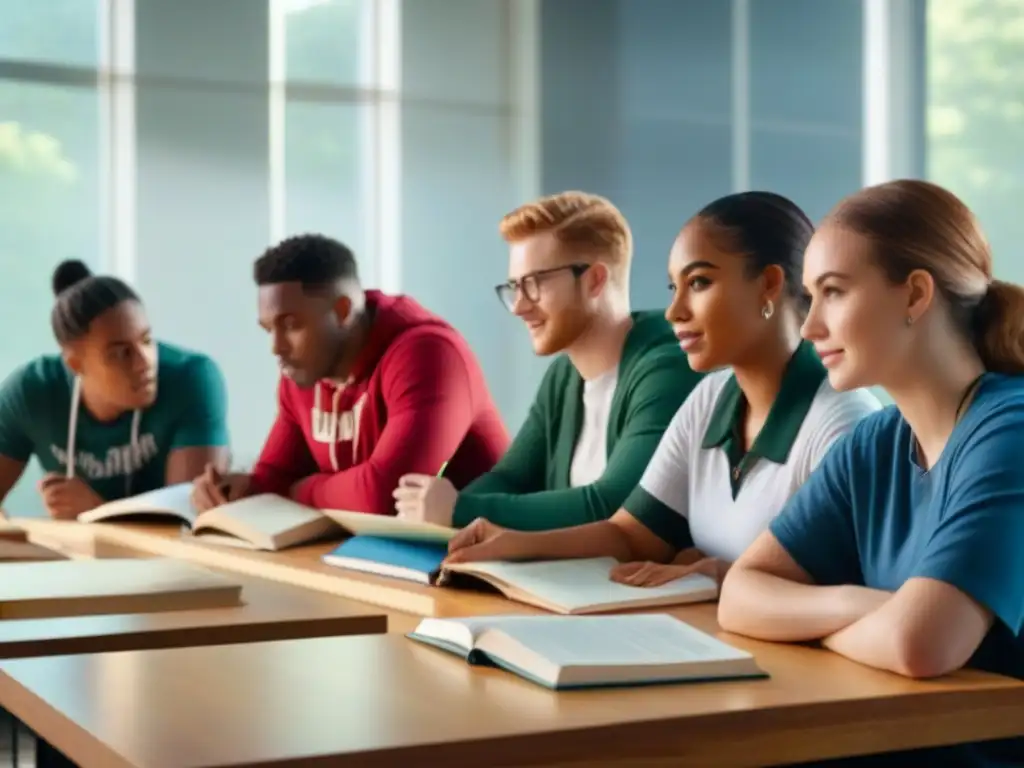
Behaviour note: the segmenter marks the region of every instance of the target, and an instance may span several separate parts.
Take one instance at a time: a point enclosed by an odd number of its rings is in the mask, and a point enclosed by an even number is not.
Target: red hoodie
[[[444,474],[458,489],[492,468],[507,448],[510,438],[484,380],[482,370],[464,338],[451,326],[408,297],[366,291],[367,308],[374,312],[369,336],[346,384],[339,386],[325,380],[306,390],[282,375],[278,385],[278,415],[252,475],[256,490],[288,496],[293,484],[306,478],[291,495],[296,501],[313,507],[383,514],[394,514],[392,492],[405,473],[437,474],[447,461]]]

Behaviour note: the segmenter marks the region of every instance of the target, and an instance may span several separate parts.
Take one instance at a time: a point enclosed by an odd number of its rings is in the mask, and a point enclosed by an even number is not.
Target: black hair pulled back
[[[71,259],[63,262],[56,267],[52,279],[52,288],[56,298],[51,315],[51,323],[55,337],[62,346],[78,340],[86,335],[92,322],[104,312],[125,301],[140,301],[134,290],[121,280],[111,276],[94,276],[83,261]]]

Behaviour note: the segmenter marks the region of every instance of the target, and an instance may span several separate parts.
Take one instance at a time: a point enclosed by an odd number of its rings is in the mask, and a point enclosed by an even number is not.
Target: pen
[[[441,587],[446,586],[449,580],[448,572],[442,567],[439,568],[435,583],[436,586]],[[441,478],[449,462],[445,461],[441,466],[437,474],[437,478]]]

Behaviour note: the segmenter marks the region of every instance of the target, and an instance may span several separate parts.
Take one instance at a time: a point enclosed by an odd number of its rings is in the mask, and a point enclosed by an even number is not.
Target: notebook
[[[260,494],[233,501],[202,513],[197,513],[191,502],[192,484],[182,483],[104,504],[78,516],[78,521],[87,523],[113,521],[165,520],[184,525],[189,536],[206,542],[258,550],[276,551],[339,534],[383,536],[405,540],[446,542],[456,533],[456,529],[408,521],[394,517],[339,510],[318,510],[274,494]]]
[[[611,581],[609,572],[618,562],[613,558],[601,558],[522,562],[477,562],[442,565],[447,553],[445,546],[421,542],[407,542],[356,536],[323,557],[323,562],[339,567],[436,586],[473,586],[473,582],[482,582],[498,590],[507,598],[560,614],[582,614],[661,607],[716,599],[719,591],[716,581],[699,573],[657,587],[635,587]],[[465,578],[452,578],[457,574]]]
[[[348,539],[322,558],[324,563],[337,567],[430,585],[436,581],[442,562],[447,555],[447,545],[425,541],[411,541],[367,535],[358,535]]]
[[[178,610],[231,607],[240,605],[242,588],[239,582],[207,569],[177,560],[160,558],[137,559],[92,559],[0,564],[0,619],[17,619],[63,617],[103,614],[145,613]]]
[[[664,613],[621,616],[541,616],[481,617],[466,619],[424,618],[407,637],[461,656],[470,664],[497,667],[554,690],[608,686],[627,686],[747,678],[766,677],[753,656]]]

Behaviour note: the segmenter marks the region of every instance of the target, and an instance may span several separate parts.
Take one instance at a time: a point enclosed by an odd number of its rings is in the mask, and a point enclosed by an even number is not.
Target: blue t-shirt
[[[162,343],[158,345],[157,400],[140,415],[137,450],[133,451],[131,437],[133,413],[129,411],[110,423],[95,420],[82,402],[79,407],[74,450],[75,475],[88,483],[106,501],[163,487],[168,455],[180,447],[228,446],[226,386],[217,365],[206,356]],[[39,357],[15,371],[0,386],[0,454],[23,463],[35,455],[45,472],[66,472],[67,444],[74,377],[58,354]]]
[[[927,577],[951,584],[990,610],[996,619],[968,666],[1024,679],[1024,461],[1024,377],[985,374],[970,406],[953,431],[937,463],[927,472],[917,462],[914,435],[895,406],[864,418],[852,431],[838,440],[817,469],[769,528],[795,561],[820,585],[854,584],[894,592],[910,578]],[[1024,738],[949,747],[938,751],[928,761],[967,766],[1024,765]]]

